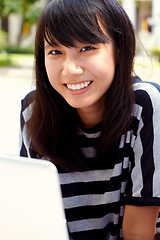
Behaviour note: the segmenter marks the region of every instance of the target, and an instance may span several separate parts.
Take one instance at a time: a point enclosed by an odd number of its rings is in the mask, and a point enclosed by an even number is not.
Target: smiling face
[[[105,43],[87,44],[76,42],[76,47],[66,47],[60,44],[57,46],[53,47],[45,41],[45,65],[49,81],[54,89],[66,100],[68,104],[77,109],[98,109],[103,107],[104,95],[111,85],[114,78],[115,70],[115,52],[114,47],[112,43]]]

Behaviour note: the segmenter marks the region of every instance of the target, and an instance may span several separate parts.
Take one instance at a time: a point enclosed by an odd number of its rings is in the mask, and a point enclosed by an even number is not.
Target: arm
[[[140,206],[126,205],[125,208],[124,217],[123,222],[122,229],[124,240],[153,240],[154,235],[156,232],[156,222],[158,215],[159,211],[159,207],[155,206]]]

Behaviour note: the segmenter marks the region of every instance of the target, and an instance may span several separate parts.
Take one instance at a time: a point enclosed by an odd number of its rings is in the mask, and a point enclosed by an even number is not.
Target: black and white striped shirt
[[[133,85],[136,97],[136,102],[133,109],[133,121],[125,134],[121,136],[119,146],[104,159],[99,159],[96,156],[96,148],[101,132],[101,124],[91,129],[83,129],[77,126],[77,136],[81,145],[81,149],[92,167],[90,171],[65,173],[59,172],[60,181],[64,205],[65,212],[69,230],[73,239],[78,240],[118,240],[123,239],[122,232],[122,225],[124,209],[125,204],[141,206],[160,206],[160,94],[156,87],[148,83],[138,82]],[[30,140],[27,140],[27,130],[25,124],[29,119],[32,111],[32,104],[25,108],[23,99],[22,104],[22,138],[20,154],[27,157],[33,157],[30,147]],[[157,223],[157,231],[160,232],[160,221],[158,218]]]

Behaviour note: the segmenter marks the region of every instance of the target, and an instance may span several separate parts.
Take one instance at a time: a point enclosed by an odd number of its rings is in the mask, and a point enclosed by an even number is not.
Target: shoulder
[[[151,97],[153,98],[154,96],[159,98],[160,94],[160,85],[156,84],[158,83],[150,82],[143,81],[138,77],[137,76],[133,78],[134,83],[133,84],[133,89],[137,95],[137,92],[138,94],[143,96],[143,95],[147,94]]]
[[[26,122],[30,119],[32,112],[32,110],[34,102],[35,90],[30,92],[21,100],[21,115],[23,118],[24,122]]]
[[[21,100],[22,110],[22,111],[26,109],[34,100],[35,92],[35,90],[34,90],[30,92]]]
[[[137,80],[139,81],[134,81],[133,88],[135,92],[135,97],[136,105],[138,105],[143,108],[147,108],[146,109],[149,113],[150,111],[153,112],[157,110],[159,110],[160,112],[160,87],[158,84],[150,82],[145,82],[139,79]]]
[[[133,78],[133,82],[134,84],[139,83],[144,84],[145,87],[146,83],[151,85],[148,86],[152,85],[153,86],[160,92],[160,85],[154,82],[150,82],[142,81],[138,76],[134,76]]]

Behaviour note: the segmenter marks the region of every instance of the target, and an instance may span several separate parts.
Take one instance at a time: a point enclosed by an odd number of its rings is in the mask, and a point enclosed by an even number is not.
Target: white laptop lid
[[[53,164],[47,161],[20,157],[0,156],[0,239],[5,240],[69,240],[68,235],[62,201],[57,170]]]

